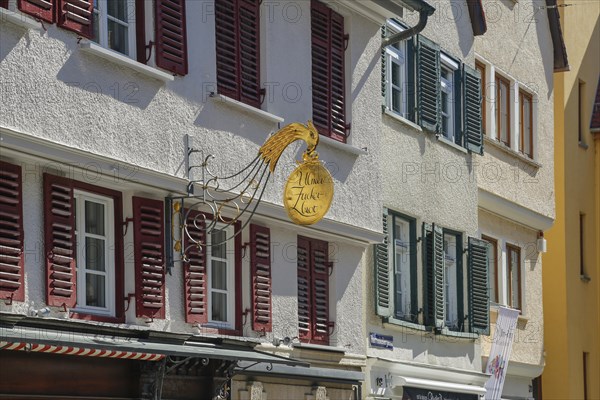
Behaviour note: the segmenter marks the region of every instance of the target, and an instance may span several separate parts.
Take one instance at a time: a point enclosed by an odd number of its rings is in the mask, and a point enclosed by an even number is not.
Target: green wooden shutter
[[[440,49],[439,45],[419,35],[417,41],[416,57],[417,91],[417,123],[425,129],[437,134],[441,132],[441,113],[440,60]]]
[[[424,275],[425,287],[424,293],[425,299],[424,303],[425,323],[426,325],[437,328],[442,328],[445,320],[444,285],[444,261],[443,238],[443,229],[437,226],[423,223],[423,240]]]
[[[481,81],[480,72],[466,65],[463,65],[463,82],[462,87],[463,93],[462,97],[464,102],[463,113],[463,131],[465,147],[470,151],[483,155],[482,109],[481,88]]]
[[[382,48],[381,53],[381,79],[382,79],[381,83],[382,87],[381,88],[383,105],[384,109],[387,105],[386,95],[387,87],[387,67],[386,48]],[[387,26],[383,25],[381,28],[381,34],[383,40],[387,35]]]
[[[389,243],[387,222],[388,218],[388,210],[384,208],[383,213],[383,234],[385,235],[383,243],[377,244],[374,247],[374,260],[375,282],[375,294],[376,312],[378,316],[389,317],[391,314],[391,309],[390,298],[391,294],[390,281],[390,274],[388,250]]]
[[[485,335],[489,335],[489,327],[490,323],[489,316],[488,274],[488,243],[481,240],[470,237],[468,239],[468,274],[469,296],[469,311],[470,331]]]

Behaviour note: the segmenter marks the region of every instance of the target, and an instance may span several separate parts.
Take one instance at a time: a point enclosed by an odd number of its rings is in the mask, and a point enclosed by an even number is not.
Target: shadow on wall
[[[1,22],[0,27],[0,38],[2,38],[2,42],[0,46],[0,63],[3,63],[8,56],[13,50],[22,40],[26,42],[25,48],[29,48],[31,41],[30,35],[32,34],[32,31],[15,25],[10,23]],[[3,67],[7,67],[4,63]],[[1,90],[6,88],[0,88]]]
[[[165,83],[145,76],[125,67],[121,67],[109,61],[91,54],[84,53],[79,50],[75,36],[72,40],[66,40],[65,44],[68,48],[70,55],[57,74],[57,79],[65,83],[72,94],[67,97],[72,99],[76,96],[81,95],[82,91],[92,95],[95,101],[99,100],[96,96],[106,96],[130,106],[145,110]],[[62,36],[57,40],[64,40],[65,33],[54,31]]]

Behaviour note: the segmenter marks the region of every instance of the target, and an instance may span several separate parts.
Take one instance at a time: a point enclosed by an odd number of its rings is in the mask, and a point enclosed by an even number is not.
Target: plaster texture
[[[310,13],[310,2],[285,1],[261,5],[261,81],[267,90],[262,110],[273,115],[266,117],[248,107],[242,109],[209,94],[216,91],[216,81],[214,8],[210,2],[186,1],[189,73],[166,83],[81,50],[77,34],[46,24],[47,30],[27,30],[4,21],[0,21],[0,54],[1,98],[0,129],[50,148],[74,154],[86,154],[130,171],[124,179],[114,179],[110,172],[96,165],[70,165],[49,149],[47,154],[34,153],[32,148],[2,148],[2,159],[23,166],[23,204],[25,212],[25,302],[15,302],[12,306],[0,305],[4,311],[27,314],[32,302],[35,309],[45,306],[45,262],[43,246],[43,219],[42,172],[49,170],[61,171],[70,178],[122,191],[123,198],[123,218],[132,217],[132,196],[143,196],[161,200],[168,195],[181,194],[185,188],[184,147],[185,134],[190,136],[193,147],[215,155],[211,169],[218,175],[226,175],[239,170],[253,160],[264,140],[279,128],[275,118],[284,118],[283,124],[312,120]],[[347,120],[352,123],[347,145],[333,146],[323,142],[318,149],[320,157],[333,175],[335,187],[334,200],[326,219],[376,235],[380,233],[381,177],[375,160],[380,157],[381,121],[379,99],[380,89],[379,49],[380,37],[379,24],[350,10],[341,2],[330,5],[345,17],[346,31],[350,36],[346,57]],[[330,281],[330,317],[336,323],[330,344],[353,354],[365,354],[364,325],[358,311],[363,310],[363,252],[368,243],[366,239],[333,230],[297,228],[264,215],[256,220],[273,230],[273,332],[263,336],[251,329],[249,315],[244,318],[243,335],[267,343],[276,338],[297,337],[297,311],[296,246],[298,233],[328,241],[334,266]],[[182,267],[176,267],[166,278],[166,315],[164,320],[147,321],[135,317],[135,300],[130,303],[124,327],[209,335],[217,334],[214,330],[201,328],[184,322]],[[277,171],[270,179],[263,201],[281,210],[283,186],[305,147],[297,143],[283,154]],[[130,228],[125,236],[125,295],[134,292],[133,234]],[[249,258],[246,254],[242,264],[243,310],[250,307],[249,278]],[[348,150],[349,146],[368,149],[365,155]],[[140,171],[149,172],[156,180],[142,180]],[[53,309],[48,319],[64,317],[58,309]],[[167,180],[180,189],[161,188],[162,182]],[[195,153],[191,162],[198,164],[203,158]],[[149,27],[146,40],[152,40],[153,32]],[[242,241],[250,241],[246,230]],[[146,18],[152,20],[150,9]]]

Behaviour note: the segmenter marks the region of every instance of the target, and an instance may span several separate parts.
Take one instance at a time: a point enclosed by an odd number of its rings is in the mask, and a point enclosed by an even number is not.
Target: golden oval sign
[[[289,177],[284,190],[284,196],[283,203],[290,219],[295,223],[299,225],[311,225],[321,220],[329,210],[331,203],[333,199],[334,189],[332,176],[326,168],[317,159],[304,162],[295,169]]]

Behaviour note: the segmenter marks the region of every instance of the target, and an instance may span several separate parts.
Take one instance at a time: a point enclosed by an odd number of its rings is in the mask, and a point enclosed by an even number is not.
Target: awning
[[[308,363],[292,359],[254,350],[246,346],[240,346],[195,342],[187,342],[183,344],[175,344],[147,341],[138,338],[80,333],[65,331],[16,326],[12,327],[0,326],[0,350],[10,350],[36,352],[78,356],[83,356],[156,361],[168,356],[178,356],[237,361],[246,361],[254,363],[279,364],[291,366],[308,366]]]

